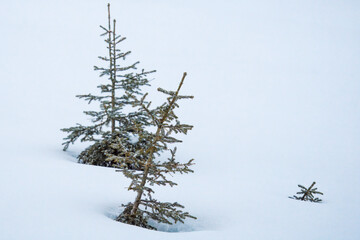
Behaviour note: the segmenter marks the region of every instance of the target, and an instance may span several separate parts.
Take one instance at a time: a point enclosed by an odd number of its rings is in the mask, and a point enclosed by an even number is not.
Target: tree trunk
[[[114,87],[113,66],[114,68],[113,62],[114,60],[112,54],[112,37],[111,32],[112,34],[111,27],[111,23],[110,8],[110,4],[108,4],[108,44],[109,56],[109,60],[110,68],[109,66],[110,72],[110,79],[112,83],[112,96],[111,107],[113,111],[114,109],[114,104],[115,96]],[[111,119],[111,133],[113,134],[115,131],[115,120],[113,119]]]
[[[112,80],[111,78],[112,84],[112,104],[111,102],[112,108],[112,112],[114,115],[115,109],[115,103],[116,101],[115,96],[115,92],[116,74],[116,38],[115,29],[116,21],[114,18],[113,23],[113,45],[112,43],[113,51],[113,64]],[[112,134],[116,133],[115,132],[115,120],[113,117],[111,120],[111,124]]]

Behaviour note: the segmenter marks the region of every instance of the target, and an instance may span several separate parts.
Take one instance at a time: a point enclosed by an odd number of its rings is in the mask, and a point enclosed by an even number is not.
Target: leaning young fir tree
[[[186,74],[185,72],[176,91],[169,91],[159,88],[158,91],[168,95],[167,102],[154,109],[150,110],[150,103],[145,103],[146,94],[139,100],[132,95],[135,100],[134,105],[140,107],[139,111],[144,112],[151,120],[154,132],[145,131],[140,127],[135,129],[140,141],[146,142],[142,148],[134,152],[129,152],[124,145],[124,139],[118,138],[116,143],[111,145],[115,150],[127,153],[123,155],[107,154],[108,158],[112,161],[117,161],[124,168],[116,171],[122,171],[125,176],[132,180],[128,190],[136,191],[136,197],[134,202],[123,205],[124,211],[117,217],[117,221],[150,229],[157,229],[149,224],[149,219],[161,223],[170,224],[178,222],[184,223],[184,219],[188,217],[197,219],[188,213],[181,210],[183,207],[180,203],[161,202],[152,197],[154,191],[151,187],[155,185],[170,186],[178,185],[176,183],[168,179],[168,175],[179,173],[190,173],[194,171],[189,168],[193,163],[193,159],[185,163],[175,161],[176,147],[172,149],[167,145],[175,143],[180,143],[181,141],[173,136],[173,134],[181,133],[185,134],[194,127],[193,126],[181,123],[174,112],[175,108],[179,107],[177,100],[193,98],[193,96],[183,96],[178,94],[183,84]],[[139,155],[143,156],[141,161],[135,161],[138,164],[137,169],[141,169],[141,171],[127,168],[127,164],[133,162]],[[157,160],[158,153],[166,151],[170,152],[170,158],[164,161]]]
[[[134,72],[137,68],[139,61],[127,66],[122,64],[131,51],[124,52],[119,49],[118,45],[127,38],[116,35],[116,20],[111,20],[110,11],[110,4],[108,4],[108,27],[99,26],[106,32],[100,35],[106,37],[105,41],[107,46],[107,57],[98,57],[108,65],[105,67],[94,67],[95,71],[100,71],[100,77],[107,76],[107,83],[97,86],[101,91],[100,95],[87,94],[85,95],[77,95],[78,98],[86,100],[89,104],[94,101],[98,102],[100,107],[100,111],[84,111],[84,113],[92,118],[92,125],[86,126],[79,124],[74,127],[60,129],[68,134],[64,143],[64,151],[68,149],[69,145],[80,139],[81,142],[93,142],[93,144],[81,153],[78,157],[80,162],[96,165],[109,166],[117,167],[117,162],[106,161],[105,151],[109,151],[114,154],[123,154],[113,150],[109,147],[117,136],[125,140],[126,149],[133,151],[141,146],[141,142],[134,143],[132,139],[133,123],[137,123],[137,126],[146,127],[149,123],[149,119],[141,112],[131,112],[125,113],[124,108],[132,105],[133,101],[128,94],[142,96],[141,87],[149,84],[147,75],[156,71],[146,71]]]

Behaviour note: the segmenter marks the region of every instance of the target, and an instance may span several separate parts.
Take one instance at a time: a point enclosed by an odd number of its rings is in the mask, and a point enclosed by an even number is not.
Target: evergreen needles
[[[175,158],[176,151],[176,147],[170,149],[169,144],[182,142],[173,136],[173,134],[180,133],[186,134],[193,126],[181,123],[174,112],[175,108],[179,107],[178,100],[183,99],[190,99],[194,96],[183,96],[178,94],[183,84],[186,74],[185,72],[176,91],[168,91],[160,88],[157,90],[167,95],[167,101],[160,106],[150,110],[150,103],[145,103],[146,93],[141,99],[137,99],[135,95],[129,93],[129,97],[134,98],[134,105],[150,119],[151,126],[155,129],[154,132],[144,131],[144,128],[135,128],[135,133],[143,144],[142,148],[135,151],[127,151],[122,138],[117,138],[117,142],[111,145],[114,149],[126,152],[121,156],[113,154],[107,154],[108,158],[117,162],[125,168],[120,170],[124,175],[132,180],[128,189],[133,191],[137,194],[134,202],[122,206],[126,208],[117,218],[118,221],[150,229],[157,229],[148,223],[149,219],[162,223],[170,224],[178,222],[183,222],[186,217],[197,219],[188,213],[180,210],[185,207],[178,203],[161,202],[153,198],[154,191],[151,187],[155,185],[168,186],[174,186],[178,184],[168,179],[168,175],[179,173],[190,173],[194,171],[189,168],[193,163],[193,158],[185,163],[177,162]],[[143,156],[140,161],[136,161],[138,168],[142,171],[127,168],[127,163],[134,162],[138,156]],[[168,151],[171,156],[166,160],[157,160],[158,153]]]
[[[179,222],[183,222],[187,217],[197,219],[189,213],[181,210],[185,207],[177,202],[161,202],[151,196],[154,192],[153,185],[175,187],[176,183],[168,179],[169,175],[177,173],[192,173],[193,158],[184,164],[175,160],[176,147],[170,148],[169,144],[182,143],[179,139],[175,138],[174,134],[186,134],[193,126],[181,123],[173,110],[179,107],[178,101],[182,99],[190,99],[194,97],[181,95],[179,93],[187,74],[185,72],[176,91],[168,91],[158,87],[158,91],[168,96],[167,100],[161,105],[155,108],[150,108],[151,102],[146,101],[147,94],[143,95],[140,88],[149,84],[147,75],[156,71],[146,71],[134,72],[137,68],[138,62],[128,65],[119,65],[131,53],[121,51],[117,46],[126,39],[116,34],[116,20],[111,20],[110,7],[108,3],[108,27],[100,26],[104,33],[100,36],[104,36],[107,49],[107,55],[99,58],[106,63],[106,67],[94,67],[95,71],[100,71],[100,77],[107,76],[107,82],[98,86],[101,94],[97,95],[91,94],[77,95],[78,98],[83,99],[89,103],[98,102],[100,110],[96,111],[84,111],[84,113],[92,119],[92,125],[86,126],[79,124],[73,127],[60,129],[68,135],[64,139],[64,152],[68,149],[69,145],[78,140],[82,142],[91,142],[93,143],[78,156],[80,162],[96,165],[116,167],[127,177],[131,179],[131,183],[128,189],[135,192],[136,196],[134,201],[125,205],[124,211],[117,217],[118,221],[150,229],[157,229],[149,224],[150,219],[159,223],[171,224]],[[166,152],[170,155],[166,160],[158,157],[163,157]]]
[[[69,145],[80,139],[81,142],[92,142],[93,144],[82,152],[78,158],[80,162],[97,165],[106,166],[119,167],[115,162],[105,161],[106,157],[105,152],[109,151],[114,154],[121,155],[117,150],[111,149],[110,145],[114,142],[116,138],[121,138],[123,142],[123,147],[128,151],[141,147],[141,142],[134,143],[132,140],[135,124],[138,128],[143,128],[149,125],[149,119],[141,112],[133,111],[129,110],[135,101],[129,96],[142,96],[141,87],[149,85],[147,75],[156,71],[147,71],[143,70],[135,72],[139,61],[128,65],[121,64],[131,52],[129,51],[121,51],[118,46],[126,38],[116,34],[116,20],[111,20],[110,11],[110,4],[108,4],[108,27],[100,26],[104,32],[100,35],[104,37],[107,49],[107,55],[99,58],[106,63],[107,67],[101,67],[95,66],[94,70],[100,72],[100,77],[107,76],[107,82],[98,86],[101,94],[97,95],[90,94],[77,95],[78,98],[83,99],[89,103],[98,102],[99,106],[99,111],[84,111],[84,113],[92,119],[92,125],[86,126],[79,124],[73,127],[60,129],[69,135],[64,138],[64,152],[68,149]]]
[[[308,188],[305,187],[301,185],[298,185],[299,189],[300,187],[300,192],[295,193],[301,196],[292,195],[294,196],[289,198],[303,201],[320,202],[323,200],[313,196],[316,194],[324,195],[322,194],[324,193],[317,191],[317,188],[313,188],[316,183],[317,182],[313,182],[311,186]]]

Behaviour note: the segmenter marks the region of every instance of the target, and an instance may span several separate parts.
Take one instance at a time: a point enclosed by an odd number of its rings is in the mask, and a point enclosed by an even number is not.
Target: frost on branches
[[[107,82],[98,86],[100,90],[100,95],[95,95],[91,94],[77,95],[78,98],[83,99],[89,103],[98,102],[99,106],[99,111],[84,111],[84,113],[92,119],[92,124],[87,126],[79,124],[73,127],[60,129],[69,135],[64,138],[64,151],[68,149],[69,145],[78,140],[82,142],[92,142],[93,144],[82,152],[78,157],[80,162],[89,164],[105,166],[118,167],[115,163],[110,160],[106,161],[106,154],[115,154],[120,156],[125,152],[133,151],[142,148],[143,143],[139,141],[135,143],[132,139],[132,133],[135,131],[134,126],[141,128],[148,126],[150,119],[141,112],[134,111],[125,113],[124,109],[134,105],[134,100],[131,96],[142,96],[141,87],[149,84],[147,75],[156,71],[135,71],[139,62],[128,65],[122,64],[131,51],[124,52],[120,50],[118,46],[126,38],[116,34],[116,20],[111,20],[110,13],[110,6],[108,3],[108,27],[99,26],[105,31],[100,35],[105,37],[105,41],[107,48],[107,55],[99,58],[106,63],[107,67],[94,67],[95,71],[100,71],[100,77],[107,76]],[[110,145],[114,143],[116,138],[121,138],[124,149],[118,150],[110,148]],[[134,166],[133,162],[128,167]]]
[[[174,186],[178,184],[168,179],[169,175],[177,173],[193,173],[189,166],[193,165],[193,158],[185,163],[181,163],[175,160],[176,147],[172,148],[168,145],[175,143],[180,143],[181,141],[172,135],[180,133],[185,134],[194,127],[180,122],[174,111],[179,106],[177,102],[181,99],[192,99],[194,96],[183,96],[178,94],[183,84],[186,74],[185,72],[176,91],[169,91],[159,88],[158,90],[168,96],[167,101],[160,106],[153,109],[150,108],[150,103],[145,102],[146,94],[139,100],[131,92],[129,95],[134,101],[134,106],[138,107],[140,111],[149,118],[154,130],[153,132],[147,131],[139,124],[134,122],[134,133],[138,136],[139,142],[143,143],[142,147],[134,151],[128,151],[125,138],[117,137],[117,142],[110,145],[116,151],[126,153],[121,155],[111,154],[107,154],[109,160],[116,163],[124,169],[116,170],[121,172],[132,181],[128,189],[136,192],[136,197],[133,202],[123,205],[126,209],[117,217],[117,221],[150,229],[157,229],[147,222],[151,219],[159,223],[171,224],[184,221],[187,217],[197,219],[187,212],[182,211],[183,207],[180,203],[161,202],[154,198],[152,186],[156,185],[167,186]],[[159,153],[166,151],[170,152],[170,157],[164,161],[157,160]],[[137,164],[135,169],[128,168],[127,165],[134,162]]]

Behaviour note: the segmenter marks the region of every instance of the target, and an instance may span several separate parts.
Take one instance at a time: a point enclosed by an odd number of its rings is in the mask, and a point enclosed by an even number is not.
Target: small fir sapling
[[[146,71],[134,72],[137,68],[138,62],[128,65],[121,64],[131,52],[129,51],[124,52],[120,50],[118,46],[126,38],[116,34],[116,20],[111,20],[110,13],[110,4],[108,4],[108,27],[99,26],[105,31],[101,36],[105,36],[105,40],[107,48],[107,56],[99,58],[107,64],[107,67],[99,67],[95,66],[94,70],[100,72],[100,77],[107,76],[107,83],[101,84],[97,87],[102,91],[100,95],[87,94],[83,95],[77,95],[78,98],[86,100],[89,104],[94,101],[98,102],[100,107],[100,111],[84,111],[84,113],[92,119],[92,125],[86,126],[79,124],[73,127],[60,129],[68,135],[63,143],[65,152],[70,145],[79,139],[82,142],[92,142],[93,144],[78,155],[79,162],[96,165],[118,167],[116,163],[106,160],[105,152],[120,155],[123,153],[113,149],[109,146],[114,142],[116,137],[122,138],[124,146],[127,151],[133,151],[142,147],[142,142],[133,142],[131,138],[134,131],[134,123],[139,127],[145,127],[149,125],[149,118],[141,112],[134,111],[125,113],[124,108],[133,105],[133,99],[129,97],[129,93],[133,96],[142,96],[141,87],[149,85],[147,75],[156,71]]]
[[[299,189],[300,187],[300,192],[295,193],[299,195],[299,196],[294,195],[291,197],[289,197],[289,198],[297,200],[306,201],[316,202],[320,202],[323,200],[313,196],[316,194],[323,195],[323,193],[318,191],[317,192],[317,188],[313,188],[316,183],[317,182],[313,182],[311,186],[308,188],[305,187],[301,185],[298,185]]]
[[[172,135],[179,133],[185,134],[194,127],[193,126],[181,123],[173,110],[179,107],[178,100],[183,99],[192,99],[194,96],[183,96],[178,94],[183,84],[186,74],[185,72],[176,91],[168,91],[160,88],[157,90],[167,95],[167,101],[160,106],[150,110],[150,103],[145,103],[146,93],[139,101],[135,95],[129,94],[135,100],[134,105],[139,107],[139,111],[144,112],[151,120],[154,132],[146,131],[140,126],[135,128],[135,132],[139,136],[139,140],[145,143],[142,148],[135,151],[128,151],[124,142],[125,139],[118,137],[116,142],[111,145],[116,151],[125,152],[125,155],[106,154],[111,161],[116,161],[124,168],[120,170],[127,177],[131,179],[131,183],[128,189],[136,192],[136,197],[134,201],[124,205],[124,210],[115,220],[125,223],[151,229],[157,229],[149,224],[150,219],[159,223],[170,224],[180,222],[184,223],[185,218],[196,218],[188,213],[181,210],[183,207],[180,203],[161,202],[152,197],[154,192],[153,185],[168,186],[174,186],[178,184],[168,179],[169,175],[177,173],[191,173],[194,171],[189,168],[193,163],[193,159],[185,163],[181,163],[175,160],[176,147],[170,148],[169,144],[182,142]],[[133,162],[138,156],[142,156],[140,161],[135,161],[138,164],[137,169],[142,169],[142,171],[127,168],[127,162]],[[159,152],[169,152],[170,156],[167,160],[158,160]],[[135,122],[134,126],[139,126]]]

